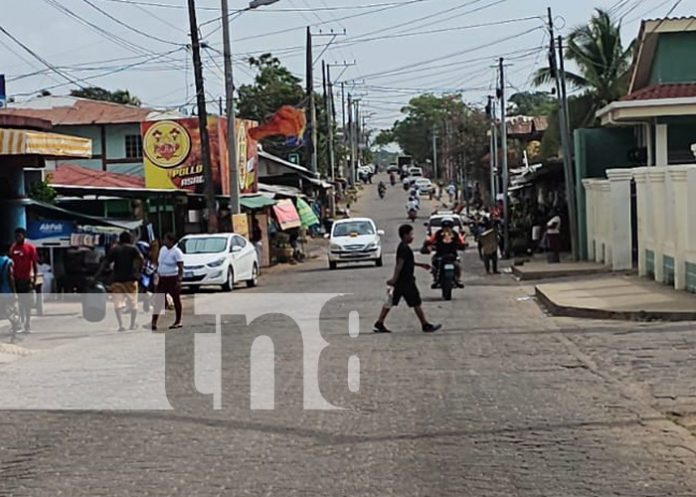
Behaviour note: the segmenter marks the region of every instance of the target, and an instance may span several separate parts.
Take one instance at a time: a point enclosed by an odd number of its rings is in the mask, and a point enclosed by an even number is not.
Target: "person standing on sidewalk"
[[[27,334],[31,332],[31,313],[34,302],[34,290],[36,286],[38,271],[38,257],[36,248],[26,240],[26,230],[18,227],[15,231],[15,243],[11,246],[9,255],[13,262],[14,266],[14,275],[16,291],[19,297],[19,308],[20,316],[24,325],[24,330]]]
[[[6,318],[10,322],[11,328],[13,334],[21,331],[21,320],[17,308],[17,296],[15,284],[13,262],[11,258],[7,255],[8,251],[8,244],[0,244],[0,317]]]
[[[132,235],[128,232],[123,232],[119,237],[119,244],[109,251],[96,276],[98,278],[107,267],[113,264],[113,277],[109,289],[113,298],[115,312],[120,332],[125,331],[122,319],[122,314],[124,310],[130,314],[130,331],[135,329],[137,313],[138,281],[143,264],[143,258],[140,252],[133,244]]]
[[[158,266],[159,280],[157,286],[157,291],[151,325],[151,330],[156,332],[160,312],[161,313],[165,303],[165,295],[170,295],[173,300],[175,311],[175,322],[168,328],[173,329],[182,328],[182,316],[181,285],[184,268],[182,251],[176,245],[176,237],[171,233],[167,233],[164,238],[164,245],[160,250],[158,261]]]
[[[492,269],[493,274],[499,274],[498,269],[498,233],[494,225],[490,220],[486,220],[484,226],[484,230],[479,237],[479,252],[484,263],[485,269],[487,274],[490,274]]]
[[[415,262],[415,258],[410,246],[414,239],[414,230],[410,224],[404,224],[399,229],[399,236],[401,240],[397,250],[395,271],[393,276],[386,284],[394,289],[389,303],[385,304],[382,309],[379,317],[373,328],[374,333],[391,333],[385,326],[384,322],[392,306],[397,306],[403,297],[409,307],[413,308],[421,324],[423,332],[430,333],[440,329],[441,325],[428,323],[421,306],[422,302],[419,291],[417,287],[414,273],[417,266],[429,271],[430,265]]]
[[[551,217],[546,226],[546,233],[547,241],[550,252],[547,259],[549,263],[560,263],[560,244],[561,218],[556,209],[552,209],[550,213]]]

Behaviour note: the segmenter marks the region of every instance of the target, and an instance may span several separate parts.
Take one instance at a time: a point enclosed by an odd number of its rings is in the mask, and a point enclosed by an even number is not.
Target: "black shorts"
[[[407,304],[411,308],[420,306],[422,303],[419,291],[415,283],[406,285],[395,286],[392,301],[392,306],[398,306],[399,302],[403,298]]]

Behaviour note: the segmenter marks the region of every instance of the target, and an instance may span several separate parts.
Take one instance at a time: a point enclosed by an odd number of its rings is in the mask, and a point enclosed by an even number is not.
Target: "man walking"
[[[38,274],[38,261],[37,250],[33,245],[26,241],[26,230],[18,227],[15,231],[15,243],[11,246],[9,255],[13,262],[14,268],[14,278],[16,291],[19,297],[19,310],[21,319],[24,325],[24,330],[27,334],[31,332],[31,315],[34,299],[33,293],[35,288]]]
[[[138,282],[144,261],[140,252],[133,244],[132,235],[128,232],[123,232],[119,237],[119,244],[110,249],[97,275],[101,274],[106,267],[113,264],[113,277],[109,289],[112,294],[119,332],[125,331],[121,314],[125,311],[130,314],[130,330],[134,330],[136,325],[137,311]]]
[[[479,237],[479,252],[484,264],[487,275],[490,274],[492,269],[493,274],[499,274],[498,269],[498,234],[496,228],[490,220],[486,220],[484,230]]]
[[[183,255],[182,251],[176,245],[176,237],[171,233],[167,233],[164,238],[164,245],[160,250],[158,261],[158,267],[159,279],[157,287],[157,291],[151,325],[151,330],[157,333],[159,316],[163,309],[165,301],[165,296],[168,294],[172,297],[175,309],[175,321],[168,329],[175,329],[182,328],[182,317],[181,284],[184,270]]]
[[[10,322],[11,328],[13,334],[21,330],[21,320],[17,308],[17,295],[15,285],[13,262],[8,255],[8,244],[0,244],[0,317],[6,318]]]
[[[384,322],[392,306],[397,306],[403,297],[409,307],[413,308],[421,324],[423,332],[430,333],[440,329],[441,325],[428,323],[421,306],[422,303],[415,279],[414,271],[417,266],[429,271],[431,266],[427,264],[416,263],[414,255],[409,245],[413,242],[414,238],[413,226],[404,223],[399,229],[399,236],[401,240],[397,250],[395,271],[393,276],[387,283],[393,290],[391,301],[383,306],[379,317],[373,328],[374,333],[391,333],[385,326]]]

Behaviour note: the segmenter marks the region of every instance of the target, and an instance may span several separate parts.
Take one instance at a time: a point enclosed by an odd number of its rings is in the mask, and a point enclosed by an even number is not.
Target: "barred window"
[[[143,156],[142,139],[140,135],[126,135],[125,140],[126,158],[142,158]]]

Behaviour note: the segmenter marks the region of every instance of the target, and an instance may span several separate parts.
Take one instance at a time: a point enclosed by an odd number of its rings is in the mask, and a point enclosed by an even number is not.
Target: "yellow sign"
[[[233,228],[233,232],[245,237],[245,238],[249,238],[249,234],[248,219],[247,214],[234,214],[232,217]]]
[[[191,139],[187,130],[180,124],[174,121],[159,121],[152,125],[145,134],[143,141],[144,154],[152,163],[159,167],[167,169],[175,167],[185,161],[188,156],[191,149]]]

